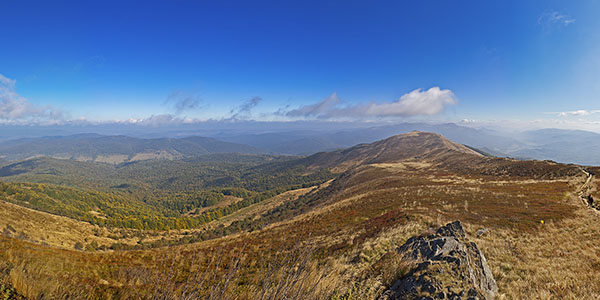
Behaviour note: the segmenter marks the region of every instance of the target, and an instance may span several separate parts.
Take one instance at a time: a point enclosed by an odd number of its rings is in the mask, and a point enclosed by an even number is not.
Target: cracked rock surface
[[[414,268],[405,276],[394,283],[392,287],[381,296],[380,300],[405,299],[494,299],[498,291],[497,284],[488,266],[485,258],[478,248],[476,244],[468,240],[460,221],[455,221],[438,229],[434,234],[414,237],[411,238],[397,250],[405,260],[415,261]]]

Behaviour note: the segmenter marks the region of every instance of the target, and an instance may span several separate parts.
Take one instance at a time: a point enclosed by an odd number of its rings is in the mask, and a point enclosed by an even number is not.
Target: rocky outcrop
[[[390,300],[395,299],[494,299],[498,290],[496,282],[487,264],[484,256],[480,251],[475,243],[469,241],[460,222],[456,221],[440,228],[433,234],[424,236],[412,237],[403,245],[398,250],[405,260],[414,261],[414,268],[405,276],[394,283],[392,287],[383,294],[380,299]]]

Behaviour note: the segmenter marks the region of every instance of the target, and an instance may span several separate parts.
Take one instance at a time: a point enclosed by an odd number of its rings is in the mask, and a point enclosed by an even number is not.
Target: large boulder
[[[478,248],[476,244],[468,240],[460,221],[456,221],[439,228],[434,234],[410,238],[404,245],[397,249],[405,260],[414,261],[414,266],[407,275],[395,282],[392,287],[383,294],[380,299],[390,300],[395,299],[494,299],[498,290],[497,285],[483,255]]]

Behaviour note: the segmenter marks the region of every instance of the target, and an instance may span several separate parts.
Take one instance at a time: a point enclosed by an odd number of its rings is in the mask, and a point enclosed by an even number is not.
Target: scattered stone
[[[379,300],[406,299],[495,299],[498,290],[496,282],[488,266],[485,258],[475,243],[468,241],[462,225],[458,220],[440,228],[433,234],[411,238],[397,250],[399,254],[403,255],[403,259],[413,261],[415,266],[408,274],[394,283],[392,287],[381,296]]]
[[[490,231],[486,228],[481,228],[477,230],[476,235],[479,238],[484,235],[488,233]]]

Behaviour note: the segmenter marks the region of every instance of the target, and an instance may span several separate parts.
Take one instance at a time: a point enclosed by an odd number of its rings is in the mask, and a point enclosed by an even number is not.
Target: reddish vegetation
[[[112,292],[123,296],[136,284],[127,274],[138,268],[157,270],[168,267],[160,263],[160,257],[170,257],[180,270],[178,280],[184,282],[189,275],[208,266],[212,256],[217,252],[225,261],[235,261],[243,248],[243,258],[238,274],[240,285],[247,288],[261,276],[261,263],[283,253],[291,253],[299,243],[314,250],[312,259],[320,263],[342,260],[361,251],[367,245],[396,229],[414,226],[425,229],[431,226],[430,219],[445,222],[459,219],[469,228],[488,227],[496,240],[501,236],[516,237],[541,232],[540,219],[549,224],[565,224],[580,219],[580,203],[569,198],[568,193],[576,190],[582,172],[579,167],[539,161],[521,161],[484,157],[465,147],[450,142],[437,135],[421,133],[413,133],[369,145],[362,145],[347,150],[321,154],[308,158],[315,165],[324,164],[344,172],[327,187],[298,199],[283,203],[277,212],[286,219],[272,219],[273,223],[254,231],[189,245],[144,251],[130,251],[91,253],[50,249],[6,239],[0,245],[0,258],[19,266],[11,268],[32,283],[21,282],[24,290],[31,284],[30,295],[52,288],[51,281],[69,283],[65,278],[75,278],[83,290],[98,292],[105,297]],[[497,275],[500,287],[509,290],[534,275],[513,267],[514,262],[505,253],[513,253],[515,257],[527,257],[514,243],[494,240],[483,243],[497,248],[498,253],[491,253],[490,265]],[[372,260],[372,265],[356,265],[362,273],[356,278],[364,279],[385,268],[381,261],[395,261],[396,257],[382,255]],[[537,291],[519,287],[511,295],[540,295]],[[598,259],[592,260],[589,267],[600,272]],[[203,257],[192,267],[189,258],[194,256]],[[399,274],[386,274],[385,278],[391,279]],[[558,295],[569,296],[568,291],[561,291]],[[511,266],[501,266],[505,261],[511,261]],[[523,258],[520,262],[525,266],[528,262]],[[537,241],[542,246],[547,240]],[[576,295],[587,295],[585,290]]]
[[[353,244],[358,245],[362,244],[366,239],[373,238],[377,236],[382,231],[388,228],[396,226],[400,226],[405,224],[410,221],[410,217],[404,213],[399,209],[393,209],[379,216],[374,217],[369,219],[363,223],[364,229],[364,233],[361,234],[353,239]]]

